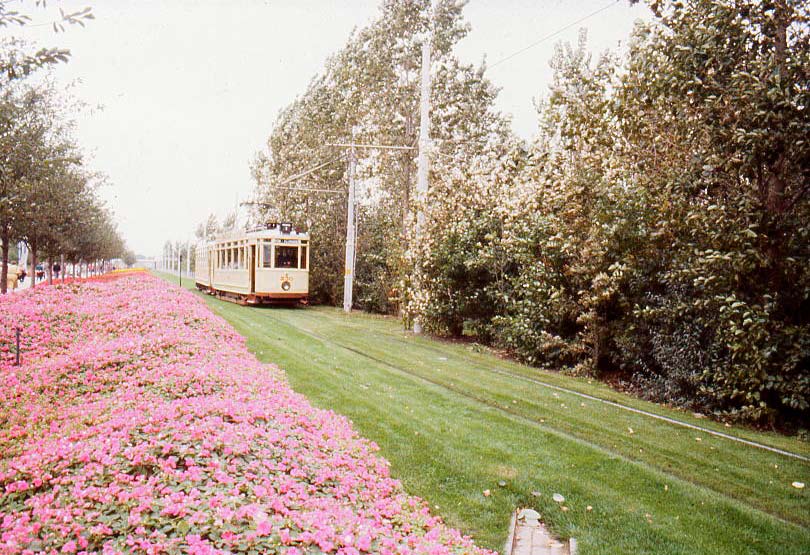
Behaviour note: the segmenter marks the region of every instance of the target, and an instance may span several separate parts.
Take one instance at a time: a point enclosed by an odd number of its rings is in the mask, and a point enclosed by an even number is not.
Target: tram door
[[[250,262],[249,266],[250,270],[250,294],[255,293],[255,286],[256,264],[256,245],[250,245]]]
[[[208,278],[209,289],[214,290],[214,271],[215,257],[219,253],[213,248],[208,248],[207,251]]]

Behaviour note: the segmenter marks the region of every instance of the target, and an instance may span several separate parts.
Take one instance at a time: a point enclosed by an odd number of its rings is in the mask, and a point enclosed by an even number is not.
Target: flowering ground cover
[[[0,553],[228,553],[423,553],[487,553],[430,514],[425,503],[405,493],[399,482],[390,477],[387,462],[374,454],[376,445],[359,437],[345,418],[316,408],[290,389],[279,369],[260,363],[247,351],[243,339],[193,295],[156,278],[144,274],[39,288],[0,298]],[[22,366],[14,366],[14,327],[22,328],[23,352]]]

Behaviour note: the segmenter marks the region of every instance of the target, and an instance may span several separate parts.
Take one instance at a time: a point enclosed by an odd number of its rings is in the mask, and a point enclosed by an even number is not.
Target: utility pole
[[[190,240],[187,244],[187,259],[186,270],[187,276],[190,276],[191,266],[191,242]]]
[[[349,150],[348,173],[348,198],[346,248],[345,255],[344,288],[343,308],[345,313],[350,313],[352,308],[353,296],[353,279],[356,235],[355,218],[355,169],[356,153],[354,144],[356,132],[354,126],[352,129],[352,142]]]
[[[355,264],[357,225],[355,212],[356,196],[356,181],[355,176],[356,154],[356,148],[369,149],[396,150],[412,150],[414,147],[393,145],[359,144],[355,143],[356,129],[352,128],[352,139],[350,143],[329,143],[325,145],[342,148],[349,148],[348,167],[348,183],[349,187],[348,196],[346,248],[344,278],[344,291],[343,308],[345,313],[350,313],[353,300],[353,284]]]
[[[417,208],[415,238],[415,252],[417,253],[423,239],[425,220],[424,205],[427,199],[429,167],[428,151],[430,147],[430,100],[431,78],[430,74],[431,54],[436,6],[438,0],[431,0],[428,29],[422,48],[420,100],[420,123],[417,182],[416,191]],[[422,334],[422,325],[418,314],[414,317],[413,330],[415,334]],[[414,258],[416,288],[421,288],[421,281],[418,269],[419,260]]]
[[[356,155],[356,149],[407,150],[415,150],[412,146],[369,144],[359,144],[355,142],[356,134],[356,128],[352,127],[351,143],[326,143],[325,146],[349,149],[347,178],[348,176],[347,223],[345,260],[344,277],[344,291],[343,308],[346,313],[350,313],[353,302],[353,286],[356,252],[357,223],[355,211],[356,206],[356,181],[355,177]],[[311,174],[319,169],[342,159],[343,156],[324,162],[309,169],[286,179],[277,186],[271,187],[272,190],[286,190],[304,192],[332,194],[341,194],[342,191],[337,190],[314,188],[286,187],[285,185]],[[272,206],[272,204],[257,202],[243,202],[242,205],[258,205]]]

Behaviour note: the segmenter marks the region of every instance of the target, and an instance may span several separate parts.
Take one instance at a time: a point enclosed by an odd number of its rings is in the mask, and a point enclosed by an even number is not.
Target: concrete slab
[[[541,520],[541,515],[532,509],[518,509],[513,514],[510,524],[510,531],[504,551],[506,555],[576,555],[576,543],[573,539],[569,542],[564,542],[556,539],[547,531]]]

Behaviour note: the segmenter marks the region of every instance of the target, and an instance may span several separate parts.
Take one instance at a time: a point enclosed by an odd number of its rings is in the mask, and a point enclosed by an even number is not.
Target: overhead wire
[[[499,65],[525,52],[546,41],[579,24],[618,4],[620,0],[614,0],[613,2],[595,11],[590,13],[575,21],[549,34],[542,37],[536,41],[505,57],[500,59],[488,67],[490,70]]]

